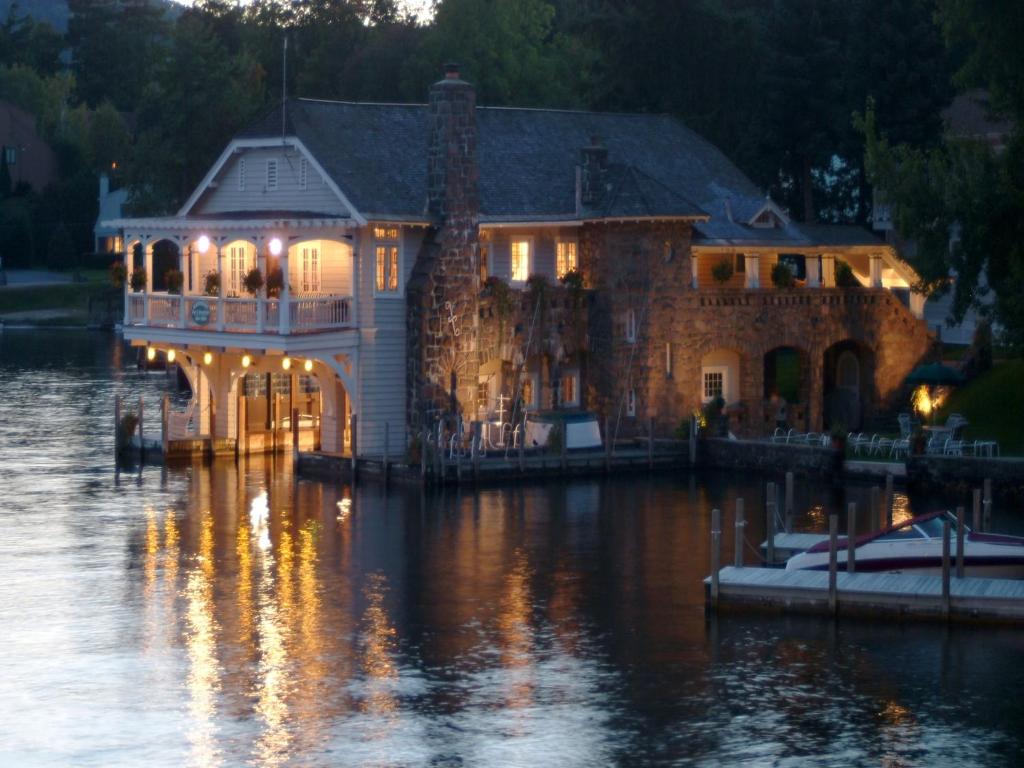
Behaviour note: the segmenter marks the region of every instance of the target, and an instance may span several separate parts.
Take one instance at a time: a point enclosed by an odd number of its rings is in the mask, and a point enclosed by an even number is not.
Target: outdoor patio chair
[[[963,456],[964,441],[951,438],[946,440],[943,450],[943,455],[950,456]]]
[[[891,438],[877,436],[877,440],[872,447],[872,453],[868,455],[874,455],[883,456],[886,452],[890,452],[894,444],[894,440]]]
[[[973,456],[997,457],[1000,455],[999,445],[997,441],[976,440],[973,444]]]
[[[890,457],[894,459],[906,458],[910,452],[910,437],[902,437],[894,440],[890,452]]]
[[[851,433],[848,439],[851,447],[855,455],[860,455],[860,453],[863,448],[867,448],[870,455],[870,449],[874,439],[877,438],[877,435],[869,437],[864,433]]]
[[[774,431],[771,437],[771,442],[774,443],[779,441],[785,438],[786,432],[783,428],[777,427]]]
[[[803,436],[804,442],[809,445],[813,445],[815,443],[820,441],[820,434],[815,432],[810,432]]]
[[[912,419],[910,414],[906,413],[900,413],[897,418],[900,429],[900,435],[901,439],[909,439],[912,434]]]

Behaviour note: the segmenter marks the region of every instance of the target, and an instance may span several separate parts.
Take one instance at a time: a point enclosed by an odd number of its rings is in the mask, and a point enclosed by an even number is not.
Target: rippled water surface
[[[530,766],[658,765],[985,766],[1024,764],[1024,630],[766,617],[705,619],[701,581],[708,568],[709,508],[731,509],[738,494],[760,510],[762,478],[674,475],[531,485],[431,495],[367,485],[354,489],[292,479],[287,463],[264,458],[116,474],[112,463],[114,393],[155,404],[168,379],[136,372],[113,337],[83,333],[6,331],[0,342],[0,765]],[[800,527],[812,528],[845,499],[825,488],[799,488]],[[928,507],[925,501],[900,497],[901,515]],[[1019,529],[1020,521],[1003,511],[996,524]],[[750,547],[764,536],[756,521],[747,534]],[[848,497],[866,502],[866,490],[853,488]]]

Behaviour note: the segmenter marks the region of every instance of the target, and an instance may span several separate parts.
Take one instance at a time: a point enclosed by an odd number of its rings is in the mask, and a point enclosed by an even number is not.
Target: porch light
[[[242,368],[247,368],[251,366],[252,360],[251,356],[247,354],[244,354],[241,360]]]
[[[167,351],[166,359],[167,357],[167,362],[171,363],[175,362],[176,354],[175,350],[171,349]]]
[[[311,359],[307,359],[304,364],[304,370],[308,373],[312,371],[313,367],[313,362]]]
[[[197,247],[199,252],[205,254],[209,250],[210,244],[210,238],[204,234],[199,237],[197,241]]]
[[[282,363],[281,361],[282,369],[288,371],[291,367],[291,361],[290,357],[282,357]]]
[[[212,363],[213,357],[212,353],[208,351],[203,354],[203,361],[204,365],[209,365]]]
[[[269,249],[270,253],[274,256],[279,256],[282,251],[282,243],[280,239],[275,237],[269,241]]]
[[[157,349],[151,346],[147,348],[146,355],[148,361],[152,361],[156,359]]]

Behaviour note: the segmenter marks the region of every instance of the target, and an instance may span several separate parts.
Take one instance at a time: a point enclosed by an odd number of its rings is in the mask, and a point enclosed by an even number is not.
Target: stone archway
[[[874,354],[868,346],[856,340],[846,339],[833,344],[824,351],[822,361],[823,383],[823,420],[825,428],[836,426],[849,430],[860,430],[874,413]]]

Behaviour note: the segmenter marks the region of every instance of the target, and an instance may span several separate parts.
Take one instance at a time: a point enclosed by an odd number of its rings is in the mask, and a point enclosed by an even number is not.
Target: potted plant
[[[130,286],[133,292],[140,292],[145,290],[147,283],[147,274],[145,268],[140,268],[133,271],[130,278]]]
[[[271,298],[279,298],[284,284],[283,273],[280,267],[271,267],[268,271],[266,283],[267,296]]]
[[[221,281],[221,276],[215,269],[205,274],[204,279],[204,293],[206,296],[215,297],[219,296]]]
[[[257,296],[264,284],[264,279],[260,269],[255,267],[245,274],[242,281],[244,289],[252,296]]]
[[[164,280],[168,292],[172,294],[181,294],[183,285],[183,274],[180,270],[174,269],[169,269],[164,274]]]
[[[783,289],[792,288],[795,284],[795,277],[788,265],[782,262],[778,262],[772,267],[771,274],[771,278],[774,286]]]
[[[560,282],[570,291],[576,291],[581,292],[584,288],[584,283],[582,275],[575,268],[567,272],[560,278]]]
[[[711,269],[712,276],[720,285],[724,285],[733,277],[734,269],[731,260],[723,259],[714,264]]]
[[[114,288],[119,290],[123,288],[127,277],[127,267],[123,261],[117,260],[110,265],[109,271],[111,282]]]

